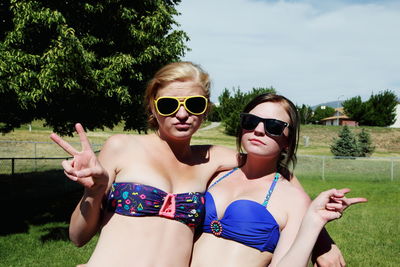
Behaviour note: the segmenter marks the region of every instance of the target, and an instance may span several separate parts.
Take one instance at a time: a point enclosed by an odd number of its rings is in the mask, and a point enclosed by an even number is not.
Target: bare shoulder
[[[281,191],[283,195],[284,195],[286,200],[284,201],[289,205],[287,206],[297,208],[300,207],[307,207],[310,203],[310,199],[306,192],[301,188],[298,187],[292,183],[286,180],[283,180],[281,184],[282,189]]]
[[[215,145],[211,147],[210,151],[211,155],[214,159],[215,160],[218,167],[217,168],[218,171],[222,171],[231,169],[237,166],[238,166],[238,153],[233,149],[222,146],[215,146]]]
[[[120,153],[133,147],[138,147],[142,143],[143,143],[146,138],[144,138],[145,136],[132,135],[126,134],[115,134],[107,139],[102,149],[102,153],[111,153],[115,155],[114,153]]]

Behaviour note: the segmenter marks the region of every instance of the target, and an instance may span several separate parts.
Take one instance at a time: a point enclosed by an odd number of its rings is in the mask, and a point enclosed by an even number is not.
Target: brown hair
[[[151,129],[158,129],[158,123],[153,114],[152,113],[152,109],[155,98],[157,93],[159,89],[165,87],[169,83],[176,81],[193,81],[198,82],[204,91],[205,96],[208,100],[208,106],[206,114],[209,110],[210,106],[210,90],[209,92],[210,85],[210,81],[209,76],[200,66],[195,64],[191,62],[175,62],[166,65],[156,72],[154,76],[147,85],[145,93],[145,99],[144,103],[148,114],[148,124]]]
[[[280,159],[278,160],[277,167],[278,172],[287,177],[289,177],[288,172],[290,164],[293,170],[297,162],[296,152],[298,145],[300,122],[299,117],[296,106],[288,99],[283,96],[274,94],[267,94],[262,94],[256,97],[247,104],[243,110],[244,114],[249,112],[258,105],[265,102],[270,102],[277,103],[281,104],[289,116],[290,120],[288,130],[289,128],[288,143],[288,148],[281,151]],[[237,133],[237,148],[241,155],[239,159],[241,165],[245,163],[246,157],[243,153],[241,141],[243,132],[239,125]]]

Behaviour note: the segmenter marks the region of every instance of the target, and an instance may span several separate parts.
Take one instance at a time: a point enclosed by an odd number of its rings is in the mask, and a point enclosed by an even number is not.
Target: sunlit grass
[[[398,253],[400,246],[398,239],[400,232],[399,222],[400,206],[400,182],[380,181],[347,180],[331,178],[331,180],[326,181],[302,175],[300,179],[306,191],[313,198],[320,192],[330,188],[342,188],[347,187],[353,190],[347,195],[351,197],[362,196],[368,198],[368,203],[360,204],[350,208],[340,220],[328,224],[327,229],[344,255],[348,266],[399,266],[400,260]],[[53,181],[53,186],[42,189],[47,177],[43,177],[36,187],[34,181],[28,185],[26,190],[21,187],[25,199],[38,199],[30,203],[31,215],[27,216],[22,215],[16,215],[16,219],[22,216],[27,224],[26,230],[18,231],[13,231],[3,226],[3,230],[11,232],[0,237],[0,250],[1,266],[73,266],[87,261],[94,249],[97,240],[97,236],[82,248],[75,247],[68,239],[67,230],[69,217],[79,198],[79,194],[73,193],[69,198],[67,194],[63,194],[64,190]],[[23,206],[25,202],[15,201],[15,205]],[[46,180],[62,179],[63,177],[50,177]],[[9,197],[18,194],[9,192]],[[49,190],[58,190],[57,194]],[[50,193],[46,198],[46,191]],[[13,224],[20,223],[15,220]],[[31,176],[32,180],[37,179]],[[26,177],[22,181],[30,178]],[[13,218],[9,216],[9,220]]]

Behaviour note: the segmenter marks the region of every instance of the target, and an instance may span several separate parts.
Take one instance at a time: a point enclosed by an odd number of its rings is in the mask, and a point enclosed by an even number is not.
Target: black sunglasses
[[[265,132],[272,136],[281,136],[283,132],[286,127],[289,127],[289,124],[280,120],[274,119],[268,119],[262,118],[252,114],[246,113],[241,113],[240,116],[240,125],[242,129],[249,130],[253,130],[257,127],[260,122],[263,122]]]

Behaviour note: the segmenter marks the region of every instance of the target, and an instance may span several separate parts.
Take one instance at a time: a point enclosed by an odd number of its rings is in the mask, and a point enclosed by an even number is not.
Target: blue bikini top
[[[270,212],[266,208],[270,197],[281,174],[277,173],[271,185],[263,204],[250,200],[245,200],[241,199],[233,201],[226,209],[223,217],[219,221],[214,200],[211,192],[206,192],[205,197],[205,208],[206,210],[204,223],[202,229],[206,233],[211,233],[218,237],[229,239],[257,249],[261,251],[267,251],[273,253],[277,245],[279,239],[280,233],[278,224]],[[209,189],[238,169],[239,168],[235,168],[211,185]]]

